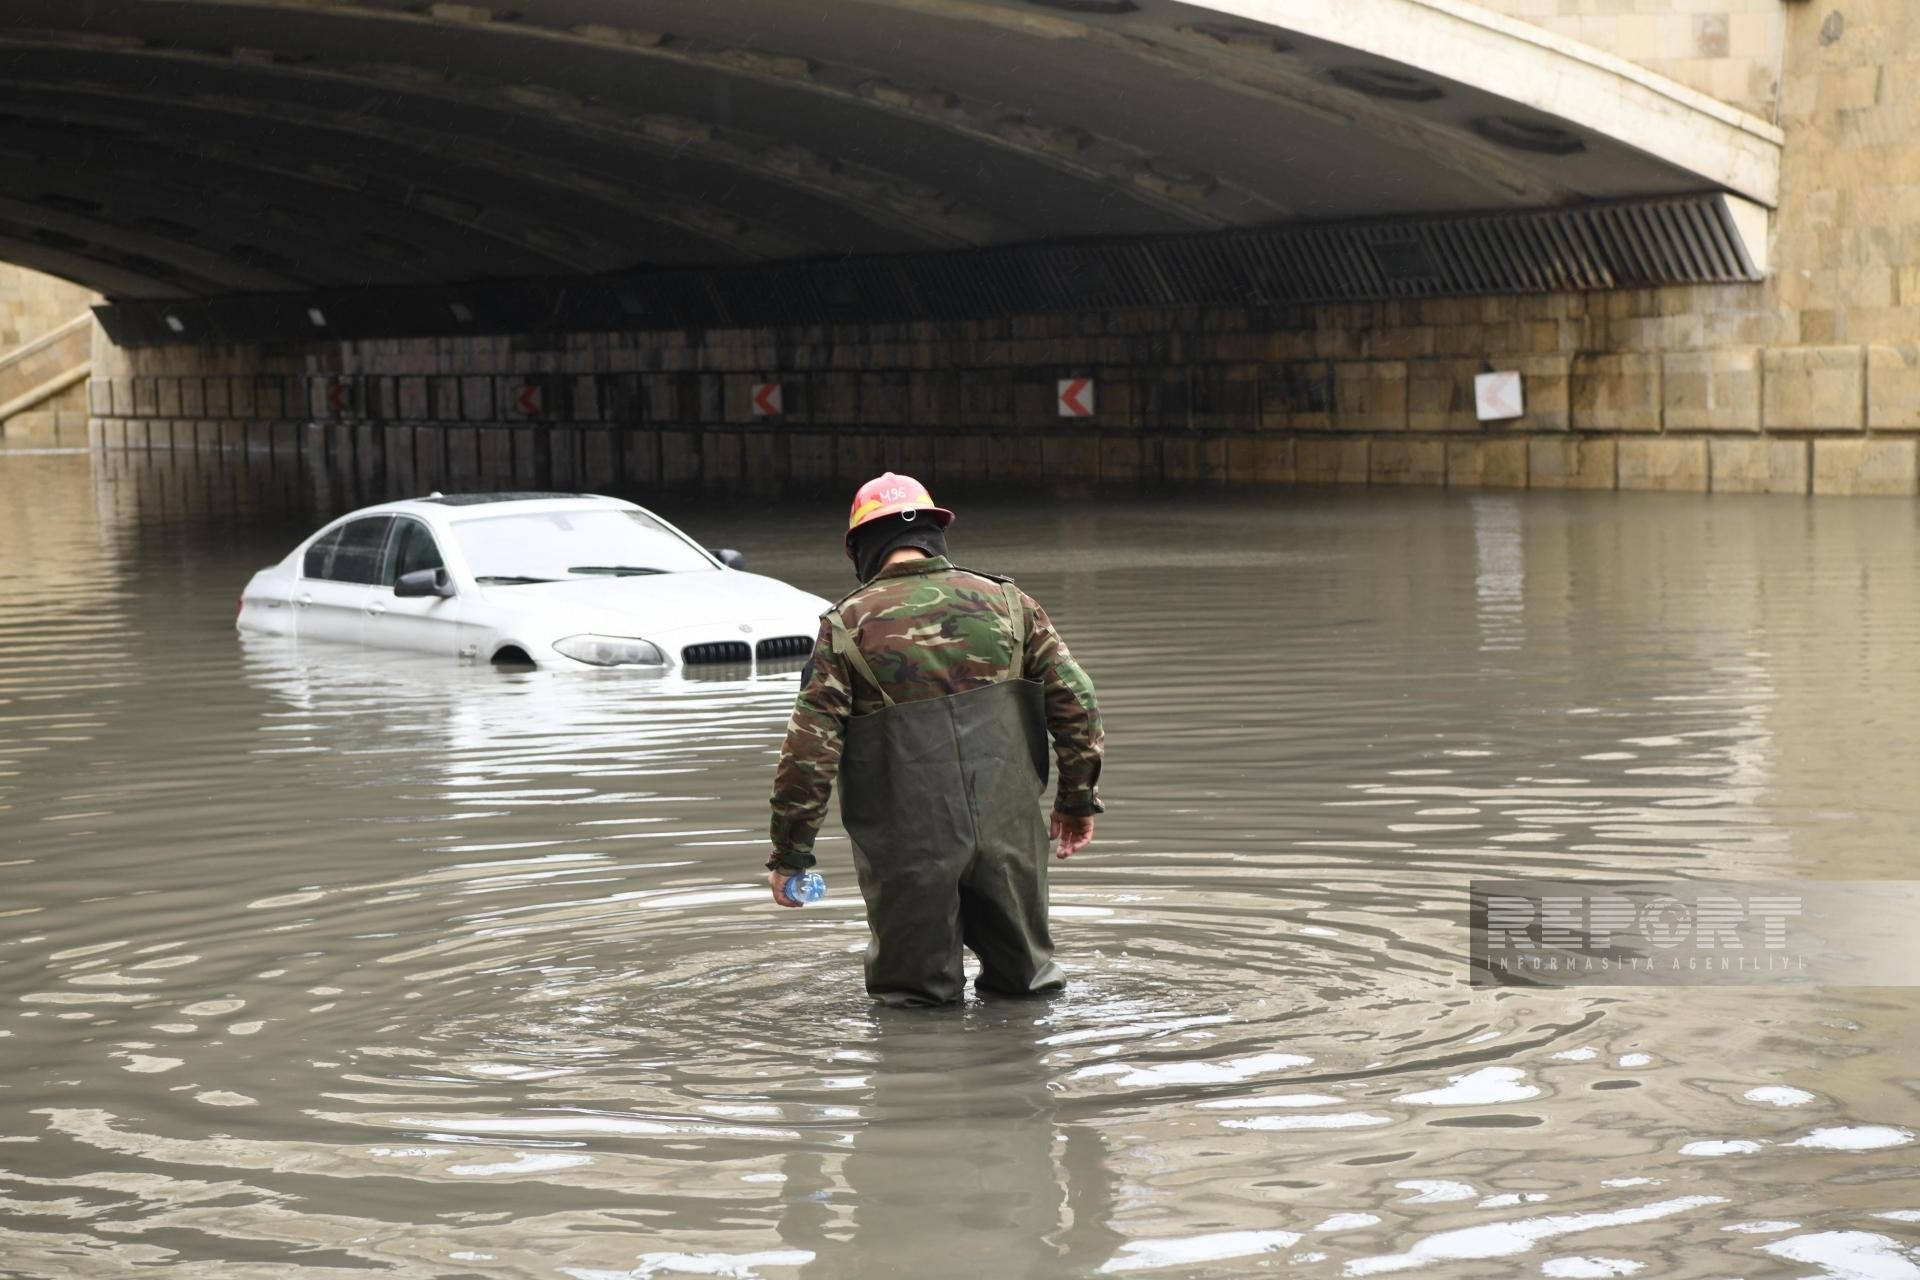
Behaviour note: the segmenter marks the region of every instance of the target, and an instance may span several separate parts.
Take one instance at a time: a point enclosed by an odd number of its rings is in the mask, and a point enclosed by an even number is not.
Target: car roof
[[[606,495],[529,492],[448,495],[436,492],[425,497],[391,501],[353,510],[325,523],[290,553],[290,557],[304,553],[313,543],[352,520],[373,516],[412,515],[443,531],[453,524],[503,515],[539,515],[554,512],[593,510],[637,511],[665,525],[711,559],[712,555],[695,540],[646,508],[627,500]]]
[[[523,491],[519,492],[481,493],[448,495],[437,493],[416,501],[433,503],[450,507],[472,506],[489,504],[546,500],[590,498],[598,496],[552,492]]]
[[[443,494],[436,492],[425,497],[392,501],[355,510],[340,519],[349,519],[374,515],[410,513],[443,521],[478,514],[497,514],[509,511],[525,511],[530,514],[545,510],[564,510],[585,507],[614,507],[620,509],[634,509],[633,503],[603,495],[532,492],[508,492],[485,494]]]

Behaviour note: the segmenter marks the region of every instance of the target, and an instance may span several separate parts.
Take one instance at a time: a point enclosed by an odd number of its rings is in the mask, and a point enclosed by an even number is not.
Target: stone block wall
[[[86,312],[98,300],[88,289],[11,264],[0,263],[0,358],[19,347],[51,332],[63,324]]]
[[[98,298],[84,288],[10,264],[0,263],[0,390],[0,405],[72,369],[78,358],[85,359],[86,340],[79,335],[13,361],[6,358],[88,312]],[[87,400],[84,386],[76,384],[0,422],[0,448],[84,445],[87,437]]]
[[[1796,343],[1795,314],[1770,309],[1765,285],[1269,310],[1128,311],[973,322],[762,331],[380,341],[277,350],[170,348],[118,353],[89,390],[103,446],[227,448],[282,436],[365,443],[382,468],[431,467],[434,479],[592,487],[596,483],[770,487],[846,481],[894,465],[937,479],[1007,483],[1298,482],[1762,492],[1915,493],[1920,417],[1909,391],[1920,374],[1920,348]],[[1499,367],[1524,370],[1527,415],[1482,425],[1473,413],[1474,374]],[[1096,414],[1084,420],[1059,416],[1057,382],[1093,378]],[[756,418],[751,392],[763,380],[781,385],[785,413]],[[1702,345],[1742,334],[1773,338],[1765,345]]]
[[[1787,0],[1476,0],[1482,6],[1623,58],[1768,121],[1775,120],[1787,34]]]

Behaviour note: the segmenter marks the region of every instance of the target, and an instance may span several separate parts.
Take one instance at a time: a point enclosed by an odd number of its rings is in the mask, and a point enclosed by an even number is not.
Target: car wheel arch
[[[494,666],[525,667],[534,667],[538,665],[524,647],[516,643],[508,642],[500,645],[491,653],[490,660]]]

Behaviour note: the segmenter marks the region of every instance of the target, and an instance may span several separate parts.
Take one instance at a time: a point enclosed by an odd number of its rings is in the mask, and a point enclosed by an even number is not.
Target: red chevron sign
[[[1064,418],[1090,418],[1095,413],[1095,394],[1093,380],[1089,378],[1062,379],[1058,383],[1058,414]]]

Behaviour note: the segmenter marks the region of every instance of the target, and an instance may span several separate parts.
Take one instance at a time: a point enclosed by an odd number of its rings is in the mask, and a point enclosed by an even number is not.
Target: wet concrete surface
[[[1920,993],[1807,987],[1469,988],[1465,886],[1476,875],[1907,879],[1920,833],[1920,514],[1910,501],[1356,490],[960,504],[956,559],[1013,574],[1048,607],[1099,686],[1111,736],[1100,841],[1053,875],[1056,933],[1074,985],[1052,1003],[986,1002],[929,1015],[877,1012],[861,991],[862,912],[837,824],[820,847],[830,898],[800,913],[774,909],[762,884],[767,786],[797,679],[792,669],[715,679],[495,670],[235,635],[237,590],[340,503],[295,473],[207,458],[0,456],[0,1274],[308,1276],[1202,1276],[1920,1276]],[[837,494],[815,506],[652,501],[699,538],[745,550],[751,567],[834,597],[847,588]]]

